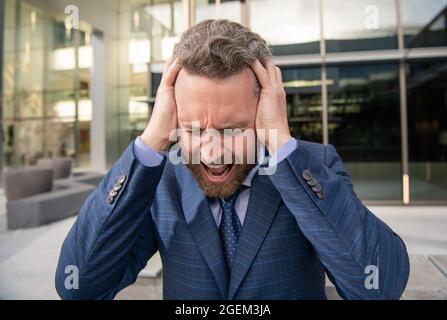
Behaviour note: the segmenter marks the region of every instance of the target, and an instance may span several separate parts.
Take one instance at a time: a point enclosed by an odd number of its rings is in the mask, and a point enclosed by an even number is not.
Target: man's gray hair
[[[185,31],[182,35],[180,41],[174,46],[174,57],[178,59],[179,64],[189,73],[210,78],[224,78],[232,75],[237,74],[254,63],[258,59],[263,65],[267,58],[271,58],[271,52],[265,40],[258,34],[251,31],[247,28],[238,23],[223,19],[214,20],[209,19],[199,23]]]

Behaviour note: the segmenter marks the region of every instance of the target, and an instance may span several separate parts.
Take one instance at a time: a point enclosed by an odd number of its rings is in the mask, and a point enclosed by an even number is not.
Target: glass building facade
[[[65,28],[64,21],[60,21],[42,9],[23,1],[5,1],[3,56],[3,92],[2,97],[3,157],[5,166],[29,165],[35,163],[37,159],[42,157],[63,156],[73,157],[77,166],[89,166],[89,139],[84,138],[89,136],[91,113],[92,108],[89,93],[91,58],[90,33],[83,31],[71,32]]]
[[[227,18],[247,26],[264,37],[271,46],[275,63],[282,68],[291,131],[296,138],[334,145],[351,176],[356,194],[365,202],[389,204],[447,204],[447,0],[126,0],[71,1],[45,0],[34,1],[4,0],[3,4],[2,107],[2,167],[27,165],[44,156],[71,156],[78,167],[106,169],[114,162],[130,141],[144,129],[150,116],[163,65],[184,30],[206,18]],[[79,28],[67,28],[65,9],[69,3],[78,7],[80,21]]]

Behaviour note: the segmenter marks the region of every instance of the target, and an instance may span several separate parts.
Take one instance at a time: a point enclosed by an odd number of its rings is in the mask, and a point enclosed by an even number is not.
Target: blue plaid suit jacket
[[[257,175],[252,182],[250,199],[231,274],[227,271],[219,234],[206,197],[194,180],[189,170],[182,164],[175,165],[165,159],[159,167],[145,167],[135,158],[132,142],[84,204],[62,247],[56,274],[56,288],[62,299],[112,299],[122,289],[135,282],[139,272],[155,252],[159,249],[163,266],[163,291],[165,299],[325,299],[325,272],[334,284],[342,297],[348,299],[399,299],[406,285],[409,272],[409,260],[404,243],[389,227],[366,208],[355,194],[350,178],[333,146],[299,140],[298,148],[278,165],[274,175]],[[79,289],[66,288],[67,266],[78,267]],[[305,169],[321,184],[325,195],[319,198],[303,177]],[[378,287],[372,288],[366,286],[369,265],[377,266]],[[113,201],[109,201],[108,194],[119,179],[124,183]]]

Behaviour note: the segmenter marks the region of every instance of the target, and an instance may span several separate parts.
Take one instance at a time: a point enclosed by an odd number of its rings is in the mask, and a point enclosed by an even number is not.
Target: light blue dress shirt
[[[148,146],[137,136],[134,143],[134,153],[138,161],[143,165],[149,167],[154,167],[160,165],[165,155],[165,152],[157,152]],[[259,168],[259,165],[250,171],[250,172],[244,180],[242,184],[247,187],[247,188],[240,193],[235,202],[235,209],[242,226],[243,225],[248,205],[250,193],[250,189],[252,180]],[[289,156],[298,146],[298,141],[292,137],[287,143],[278,150],[276,154],[272,155],[269,161],[269,168],[274,166]],[[222,211],[219,199],[210,199],[210,207],[217,226],[221,225],[220,224]]]

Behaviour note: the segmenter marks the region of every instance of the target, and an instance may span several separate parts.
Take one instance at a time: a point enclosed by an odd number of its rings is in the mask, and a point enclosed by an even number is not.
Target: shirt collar
[[[260,149],[258,154],[256,166],[251,170],[242,183],[242,185],[243,185],[249,188],[251,187],[251,184],[253,179],[257,173],[260,167],[263,166],[264,163],[263,162],[259,163],[258,160],[258,159],[262,159],[260,160],[265,161],[267,155],[268,155],[266,150],[264,146],[263,145]],[[264,157],[260,156],[263,155],[264,155]]]

